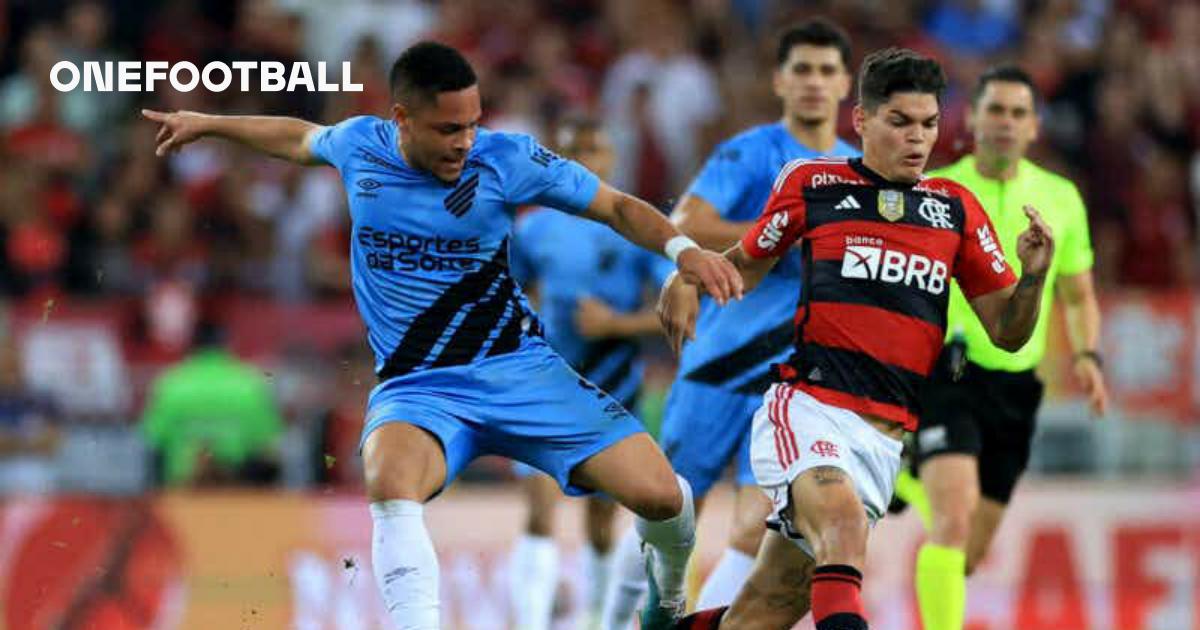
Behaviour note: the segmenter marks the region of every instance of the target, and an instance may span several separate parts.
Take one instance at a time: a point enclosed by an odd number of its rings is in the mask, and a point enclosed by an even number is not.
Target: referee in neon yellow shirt
[[[952,288],[948,316],[948,342],[924,397],[920,431],[916,434],[914,451],[920,484],[906,478],[898,483],[897,494],[921,511],[929,534],[916,563],[916,588],[925,630],[962,630],[965,611],[965,580],[986,553],[1019,478],[1027,466],[1043,385],[1033,372],[1045,353],[1050,308],[1042,308],[1033,336],[1023,348],[1013,354],[996,348],[956,285]],[[1093,261],[1085,207],[1073,183],[1025,159],[1026,150],[1038,135],[1036,88],[1028,74],[1014,66],[998,66],[985,71],[975,87],[967,121],[975,140],[974,152],[956,163],[929,174],[959,181],[976,195],[991,219],[1014,271],[1021,273],[1015,240],[1027,224],[1022,206],[1033,205],[1049,223],[1058,242],[1042,301],[1049,305],[1054,291],[1064,310],[1074,357],[1075,373],[1089,397],[1093,414],[1103,415],[1108,401],[1097,344],[1101,320],[1091,273]]]

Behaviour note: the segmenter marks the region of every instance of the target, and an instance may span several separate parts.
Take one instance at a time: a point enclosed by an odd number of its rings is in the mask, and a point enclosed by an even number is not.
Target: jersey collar
[[[909,183],[895,182],[887,179],[864,164],[861,157],[855,157],[848,160],[850,167],[873,184],[883,188],[910,189],[920,183],[920,180],[913,183]]]

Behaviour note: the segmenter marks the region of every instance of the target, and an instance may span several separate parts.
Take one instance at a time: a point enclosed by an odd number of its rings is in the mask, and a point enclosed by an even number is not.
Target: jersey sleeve
[[[1091,243],[1086,208],[1077,188],[1072,184],[1068,184],[1065,192],[1060,201],[1065,205],[1061,210],[1066,219],[1063,225],[1064,233],[1060,235],[1055,235],[1059,262],[1057,274],[1067,276],[1082,273],[1091,269],[1094,262],[1094,255]]]
[[[496,163],[505,191],[506,202],[513,205],[539,204],[574,214],[582,213],[590,204],[598,191],[600,183],[599,178],[577,162],[563,158],[545,148],[528,135],[504,134],[505,138],[497,140],[498,148],[495,155]]]
[[[724,143],[712,153],[699,173],[688,188],[686,194],[699,197],[714,207],[723,219],[738,220],[732,216],[748,196],[747,191],[754,185],[754,174],[760,170],[752,167],[751,163],[755,156],[730,143]]]
[[[514,235],[509,244],[510,272],[514,280],[524,287],[537,281],[537,269],[531,249],[532,244],[538,241],[535,233],[537,228],[534,214],[543,210],[535,210],[517,219]]]
[[[964,207],[965,224],[954,266],[954,276],[967,299],[971,299],[1002,289],[1016,282],[1016,277],[1004,254],[991,221],[973,194],[963,187],[957,187],[956,192]]]
[[[340,170],[357,145],[352,141],[353,137],[358,135],[359,127],[370,123],[371,117],[367,116],[357,116],[345,120],[334,125],[323,127],[317,131],[310,141],[310,151],[320,160]]]
[[[783,255],[802,234],[805,228],[806,213],[803,184],[808,168],[799,160],[785,166],[777,177],[763,211],[753,227],[743,237],[741,243],[742,249],[753,258],[779,257]]]

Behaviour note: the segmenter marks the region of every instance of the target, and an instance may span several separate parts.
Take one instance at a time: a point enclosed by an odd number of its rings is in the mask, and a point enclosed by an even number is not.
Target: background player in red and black
[[[726,256],[738,267],[748,288],[756,285],[784,251],[801,241],[806,270],[796,319],[795,349],[754,420],[751,450],[756,479],[776,507],[753,574],[728,612],[704,611],[684,622],[683,628],[789,628],[812,607],[817,630],[866,630],[860,591],[869,525],[884,514],[900,464],[901,434],[918,426],[917,394],[943,343],[949,278],[956,278],[997,346],[1016,349],[1027,341],[1037,318],[1045,272],[1054,248],[1050,231],[1033,208],[1025,208],[1031,224],[1017,242],[1024,273],[1019,283],[1006,262],[987,217],[970,191],[946,179],[924,179],[921,174],[938,133],[939,98],[946,82],[938,63],[911,51],[890,49],[871,54],[864,63],[853,124],[863,140],[863,159],[797,161],[782,169],[760,220]],[[676,349],[692,333],[698,298],[697,289],[676,278],[665,286],[659,308]]]

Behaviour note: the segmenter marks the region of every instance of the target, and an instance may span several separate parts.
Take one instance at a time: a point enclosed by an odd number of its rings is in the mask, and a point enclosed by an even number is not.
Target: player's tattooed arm
[[[1018,351],[1031,337],[1038,318],[1044,286],[1054,251],[1054,242],[1051,230],[1034,208],[1025,205],[1025,212],[1030,221],[1029,228],[1018,237],[1017,253],[1021,263],[1023,275],[1015,285],[971,299],[971,304],[988,332],[991,340],[998,347],[1010,352]]]
[[[998,347],[1010,352],[1018,351],[1029,339],[1037,320],[1045,277],[1044,274],[1025,273],[1016,284],[994,292],[978,296],[969,301],[987,331],[992,342]]]

